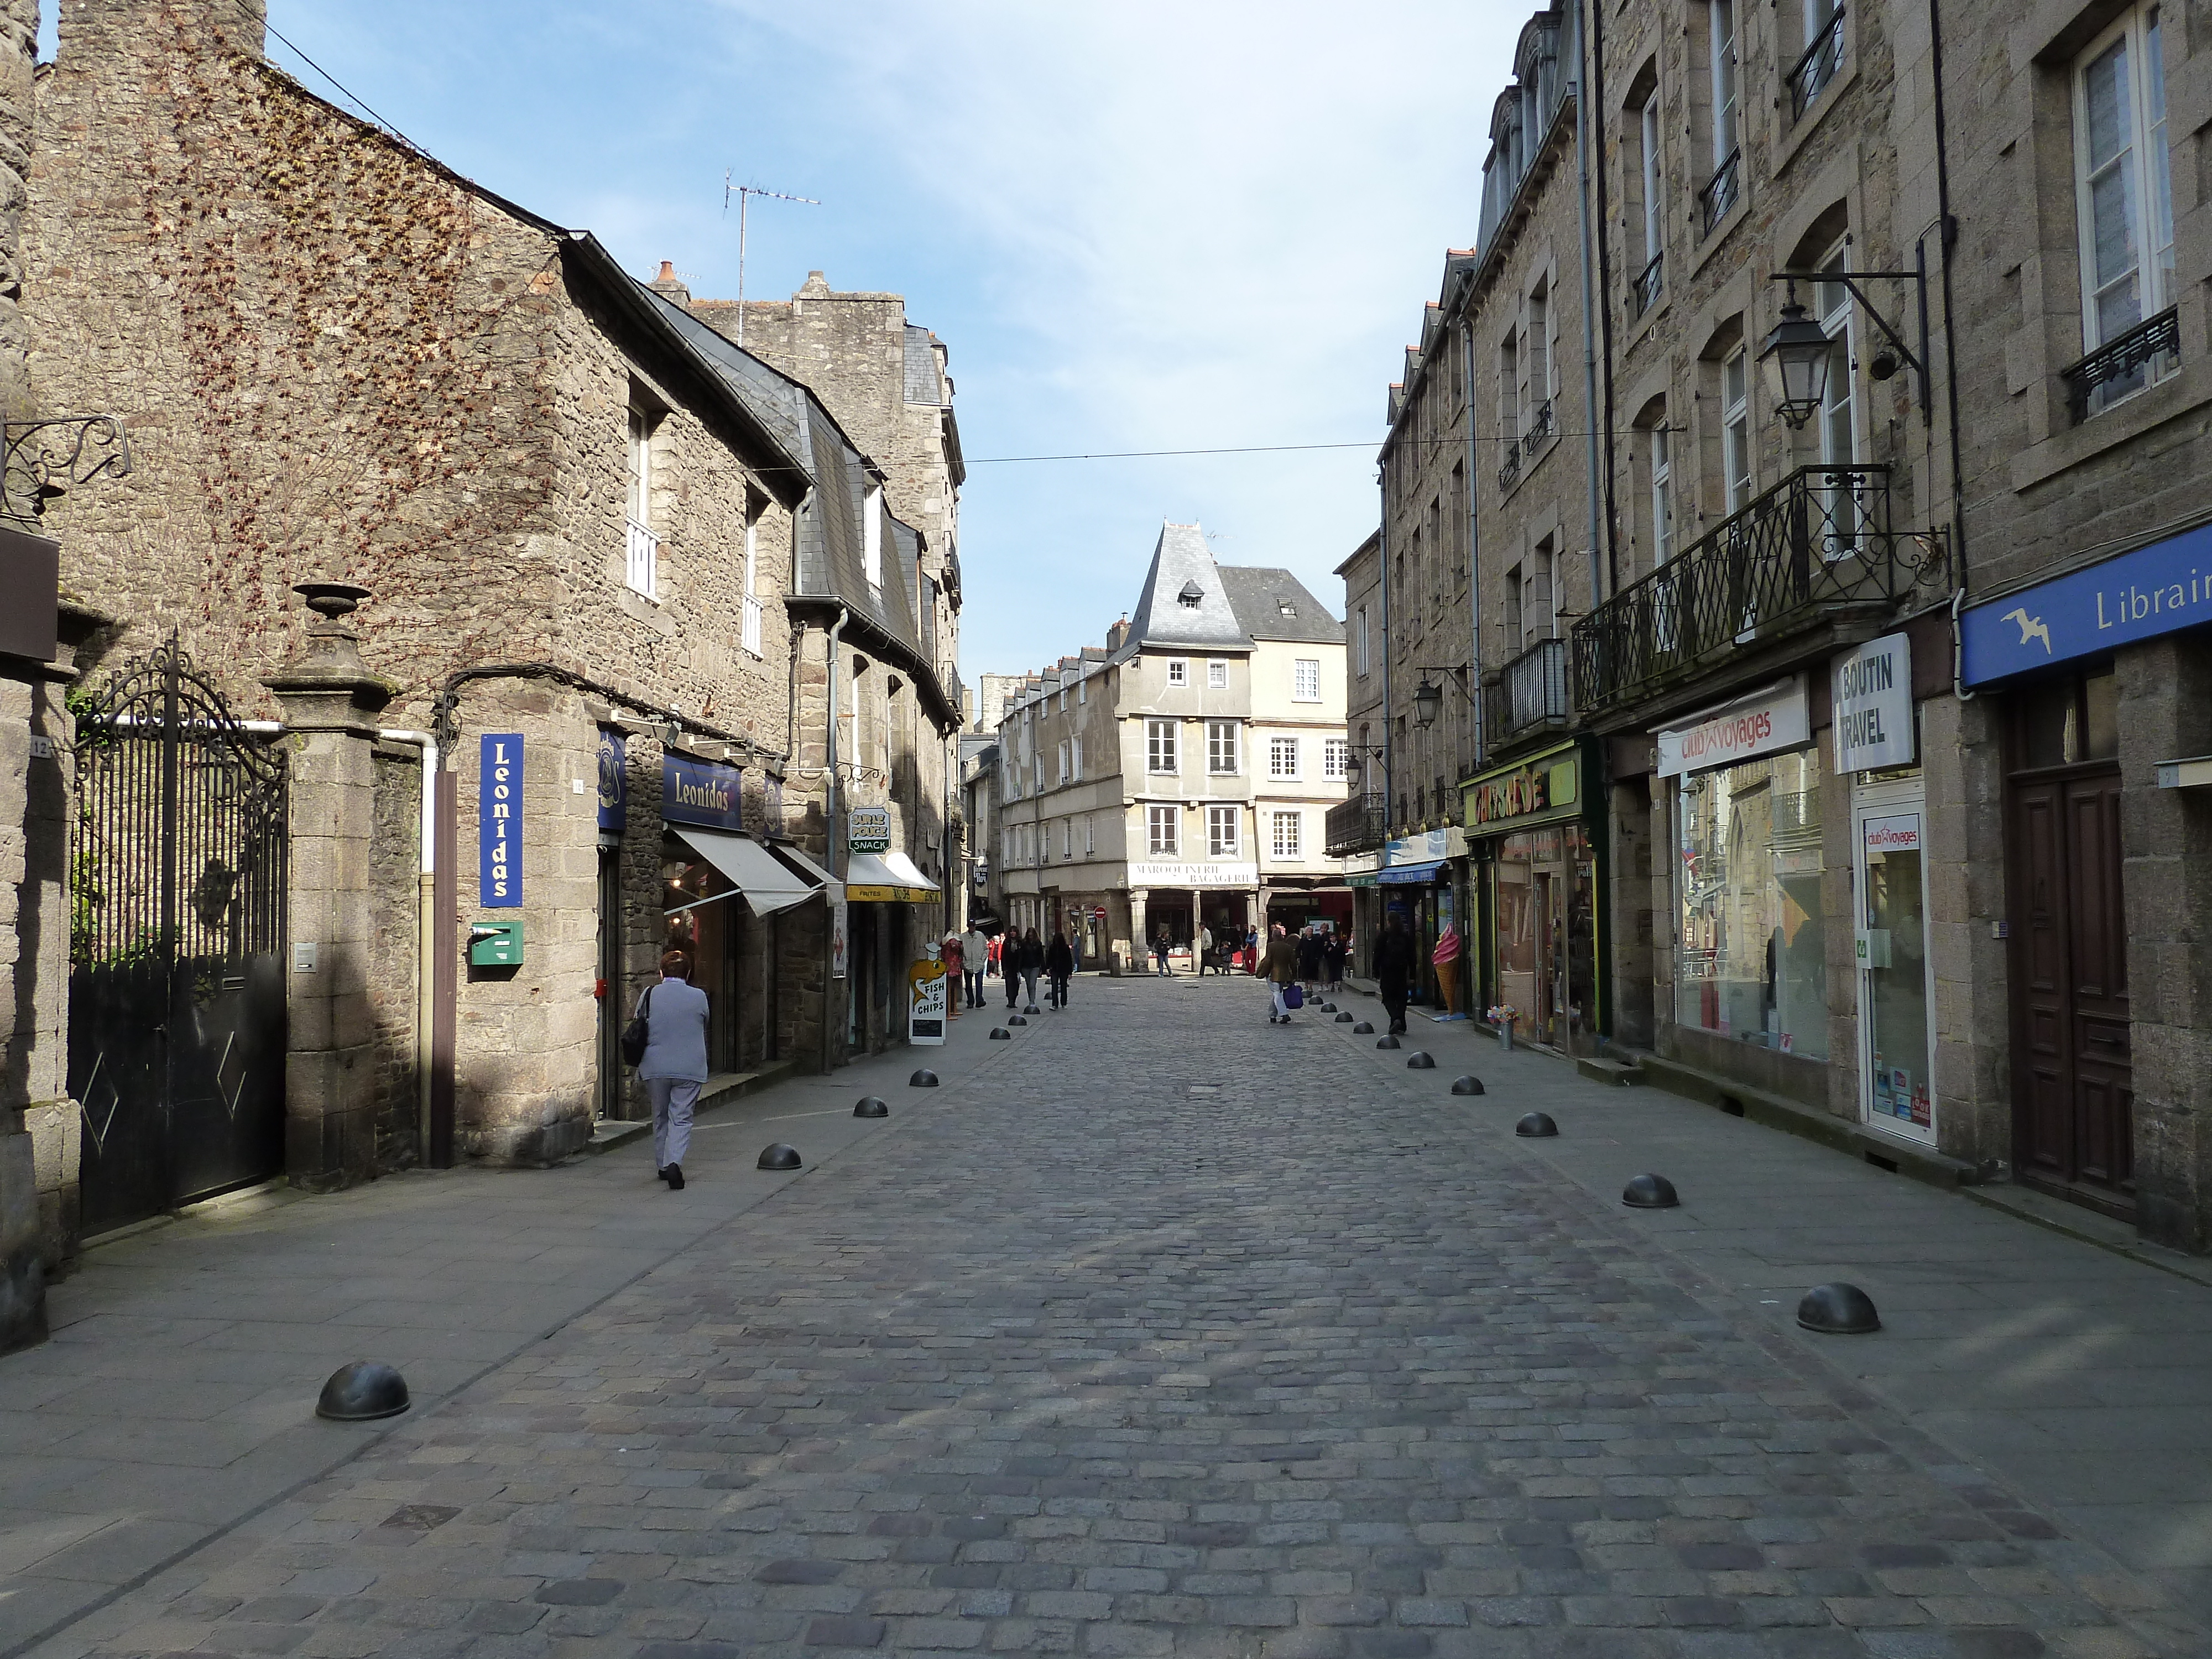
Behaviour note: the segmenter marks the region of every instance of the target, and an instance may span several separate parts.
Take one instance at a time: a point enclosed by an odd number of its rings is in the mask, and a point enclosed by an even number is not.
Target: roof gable
[[[1164,522],[1129,630],[1128,643],[1138,647],[1250,650],[1252,643],[1231,605],[1223,580],[1199,526]]]

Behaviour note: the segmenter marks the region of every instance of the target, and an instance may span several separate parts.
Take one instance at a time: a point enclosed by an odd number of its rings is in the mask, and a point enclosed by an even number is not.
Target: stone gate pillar
[[[296,586],[319,620],[308,625],[306,649],[295,661],[263,680],[283,704],[289,757],[289,1029],[286,1091],[286,1170],[293,1184],[314,1191],[334,1190],[374,1173],[375,1079],[368,965],[373,931],[369,848],[374,824],[374,718],[398,689],[361,662],[355,629],[345,620],[368,591],[343,583],[309,581]]]

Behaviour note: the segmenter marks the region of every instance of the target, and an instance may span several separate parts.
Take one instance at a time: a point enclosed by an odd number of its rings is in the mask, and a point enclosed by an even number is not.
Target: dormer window
[[[1279,613],[1285,617],[1294,617],[1297,614],[1294,604],[1288,601],[1279,602]]]
[[[1178,593],[1179,602],[1183,608],[1198,609],[1204,599],[1204,592],[1194,580],[1188,580]]]

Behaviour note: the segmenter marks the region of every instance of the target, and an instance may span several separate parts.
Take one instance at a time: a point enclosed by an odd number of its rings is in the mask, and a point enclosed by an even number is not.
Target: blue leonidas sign
[[[485,733],[480,737],[479,840],[480,843],[480,907],[486,908],[520,907],[522,903],[520,805],[522,800],[524,741],[519,733]]]
[[[1973,686],[2124,645],[2212,621],[2212,526],[2207,526],[1963,611],[1960,619],[1963,682]]]
[[[743,831],[741,771],[738,768],[665,752],[663,758],[662,817],[663,820],[738,832]]]

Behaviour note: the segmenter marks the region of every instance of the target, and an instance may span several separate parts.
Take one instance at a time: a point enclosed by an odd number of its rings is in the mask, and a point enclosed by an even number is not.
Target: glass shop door
[[[1855,787],[1853,796],[1853,894],[1863,1117],[1871,1126],[1926,1145],[1936,1142],[1933,1075],[1932,974],[1928,946],[1923,782],[1914,779]]]

